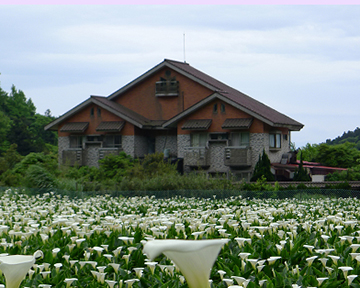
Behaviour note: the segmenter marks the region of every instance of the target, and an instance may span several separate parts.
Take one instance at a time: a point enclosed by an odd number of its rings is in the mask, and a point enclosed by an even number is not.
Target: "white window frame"
[[[273,132],[269,133],[269,148],[272,149],[281,149],[282,145],[282,133],[280,132]]]
[[[208,133],[191,133],[190,138],[190,143],[191,147],[206,147],[208,142]]]
[[[119,134],[107,134],[109,135],[104,135],[103,140],[103,147],[106,148],[121,148],[122,146],[122,136]],[[119,139],[116,139],[117,138]]]
[[[248,132],[232,132],[230,136],[231,137],[230,146],[237,147],[241,147],[248,148],[250,145],[250,133]],[[237,136],[239,139],[239,141],[234,140]],[[239,143],[236,143],[237,142]]]
[[[75,135],[70,135],[69,138],[69,148],[75,148],[77,149],[82,148],[83,140],[83,136]]]

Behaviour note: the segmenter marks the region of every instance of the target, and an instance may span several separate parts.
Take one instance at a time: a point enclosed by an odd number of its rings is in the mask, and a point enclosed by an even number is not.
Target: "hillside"
[[[339,136],[334,139],[333,140],[329,139],[326,140],[326,144],[333,145],[346,143],[345,142],[355,143],[357,149],[360,150],[360,128],[358,127],[353,131],[344,132],[342,135],[343,136]]]

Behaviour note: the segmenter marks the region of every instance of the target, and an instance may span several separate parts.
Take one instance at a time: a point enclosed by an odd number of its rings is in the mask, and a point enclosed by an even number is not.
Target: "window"
[[[235,132],[231,133],[231,146],[242,147],[249,147],[250,143],[250,139],[249,132]]]
[[[194,134],[191,134],[191,147],[205,147],[207,143],[208,138],[208,134],[206,133],[198,133]]]
[[[225,113],[225,104],[221,103],[220,109],[221,111],[221,113]]]
[[[270,133],[269,136],[269,147],[272,148],[280,149],[281,147],[281,133]]]
[[[213,108],[213,112],[215,115],[218,111],[218,105],[216,104],[214,104]]]
[[[90,116],[94,116],[94,109],[93,106],[90,110]]]
[[[70,136],[70,148],[82,148],[82,136]]]
[[[98,107],[97,109],[97,113],[98,117],[101,117],[101,108]]]
[[[160,77],[160,81],[157,81],[155,85],[155,92],[156,96],[178,96],[179,92],[179,81],[177,81],[175,77],[171,77],[171,71],[166,71],[166,78]]]
[[[109,148],[120,147],[121,147],[121,135],[106,135],[104,138],[103,147]]]
[[[209,138],[212,140],[227,140],[228,138],[228,133],[210,133]]]
[[[97,142],[102,141],[102,136],[100,135],[96,135],[98,136],[91,135],[93,136],[87,136],[86,141],[89,142]]]

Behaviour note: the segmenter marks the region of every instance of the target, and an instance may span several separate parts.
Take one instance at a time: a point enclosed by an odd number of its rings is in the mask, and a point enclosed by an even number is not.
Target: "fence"
[[[44,189],[26,188],[0,187],[0,195],[7,191],[10,193],[15,193],[31,195],[40,195],[50,192],[60,196],[66,196],[72,199],[77,198],[84,199],[82,198],[91,197],[99,195],[107,195],[111,197],[133,197],[137,196],[141,197],[170,198],[174,197],[195,198],[228,199],[232,197],[239,197],[251,199],[278,199],[295,198],[301,200],[301,199],[320,198],[360,198],[360,190],[338,189],[312,188],[302,189],[269,191],[265,190],[252,191],[240,190],[173,190],[151,191],[72,191],[57,189]]]

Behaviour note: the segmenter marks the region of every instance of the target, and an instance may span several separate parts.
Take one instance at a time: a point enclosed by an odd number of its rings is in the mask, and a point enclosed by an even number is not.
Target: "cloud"
[[[107,95],[123,86],[166,58],[187,61],[191,65],[305,124],[305,128],[296,134],[305,135],[309,142],[321,136],[323,141],[339,129],[353,129],[357,109],[356,105],[360,89],[360,44],[359,19],[360,6],[340,5],[268,5],[142,5],[57,5],[3,6],[0,12],[1,64],[0,85],[6,91],[14,84],[33,100],[40,113],[49,108],[55,116],[62,114],[72,107],[83,101],[92,94]],[[185,32],[185,60],[183,41]],[[342,121],[337,121],[335,117],[341,117]]]

